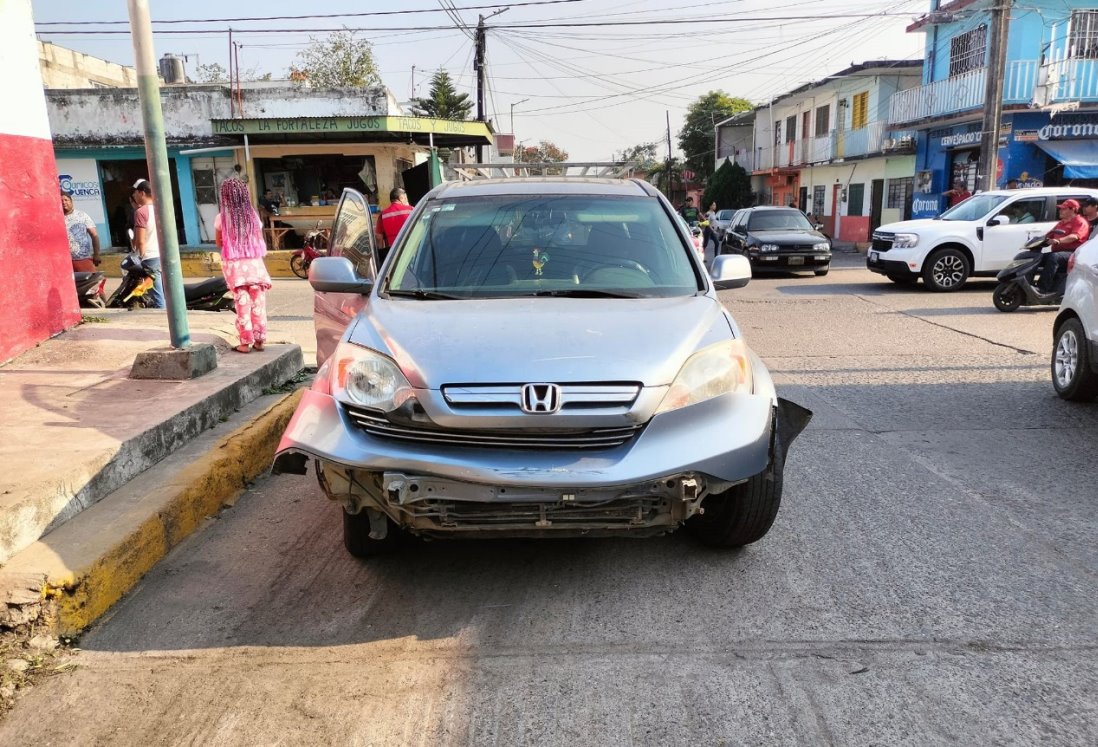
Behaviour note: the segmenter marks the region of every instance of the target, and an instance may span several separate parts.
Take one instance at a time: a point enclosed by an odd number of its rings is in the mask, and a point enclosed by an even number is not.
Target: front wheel
[[[302,279],[307,279],[309,264],[303,254],[295,253],[290,259],[290,266],[293,273],[298,277]]]
[[[951,247],[947,247],[935,251],[928,256],[923,268],[923,279],[929,289],[939,292],[950,292],[958,290],[964,285],[971,271],[970,263],[967,256],[959,249]]]
[[[1087,341],[1082,325],[1078,319],[1072,318],[1067,320],[1057,329],[1053,351],[1051,366],[1053,385],[1058,395],[1065,400],[1082,401],[1091,401],[1098,395],[1098,375],[1093,370]]]
[[[996,308],[1002,312],[1013,312],[1021,306],[1024,296],[1020,288],[1013,282],[999,284],[995,289],[993,293],[993,301]]]
[[[829,272],[829,265],[820,269],[816,269],[814,272],[816,277],[821,277],[826,276]]]
[[[708,545],[722,547],[738,547],[752,543],[762,538],[769,530],[778,512],[782,493],[782,465],[772,465],[770,469],[751,478],[746,482],[735,486],[723,492],[707,496],[702,503],[703,512],[692,517],[686,522],[686,529],[700,541]]]

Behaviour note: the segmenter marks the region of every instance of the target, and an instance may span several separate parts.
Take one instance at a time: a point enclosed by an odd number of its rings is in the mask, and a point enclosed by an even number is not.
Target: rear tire
[[[1057,394],[1065,400],[1078,401],[1092,401],[1098,394],[1098,375],[1093,371],[1089,347],[1082,325],[1078,319],[1070,318],[1063,322],[1056,331],[1051,364],[1052,381]]]
[[[370,537],[370,521],[368,512],[364,509],[357,514],[350,514],[343,508],[343,535],[345,548],[353,556],[360,558],[365,558],[392,553],[396,550],[400,540],[400,528],[386,516],[387,529],[386,536],[382,539],[374,539]]]
[[[925,284],[930,289],[937,292],[952,292],[960,289],[966,282],[971,272],[971,265],[966,255],[959,248],[947,247],[932,252],[925,261],[922,273]]]
[[[705,498],[702,505],[706,512],[691,517],[686,523],[687,530],[702,543],[717,547],[738,547],[758,541],[768,532],[776,517],[781,501],[783,477],[781,465],[772,464],[770,469],[751,478],[746,482]]]
[[[307,279],[308,273],[308,267],[303,254],[295,254],[290,259],[290,266],[293,273],[298,277],[302,279]]]
[[[993,301],[996,308],[1002,312],[1013,312],[1021,306],[1024,299],[1024,295],[1021,289],[1014,282],[1002,283],[997,286],[993,293]]]

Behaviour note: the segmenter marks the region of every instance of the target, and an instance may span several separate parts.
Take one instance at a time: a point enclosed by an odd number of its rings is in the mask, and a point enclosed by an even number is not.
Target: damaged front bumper
[[[618,447],[595,451],[497,449],[410,443],[368,435],[355,427],[339,404],[326,393],[307,390],[279,445],[274,471],[304,474],[308,459],[317,460],[320,482],[328,496],[353,514],[368,511],[377,536],[384,536],[386,516],[401,527],[426,536],[490,535],[495,536],[654,534],[670,531],[699,511],[705,496],[725,490],[769,469],[781,469],[787,447],[807,423],[812,413],[788,401],[757,395],[728,395],[654,417],[631,441]]]

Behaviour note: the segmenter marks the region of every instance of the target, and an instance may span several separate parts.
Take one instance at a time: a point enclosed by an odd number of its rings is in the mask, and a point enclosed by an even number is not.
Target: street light
[[[526,102],[531,99],[527,98],[511,104],[510,107],[510,115],[511,133],[514,134],[514,118],[513,120],[514,110],[515,106]]]

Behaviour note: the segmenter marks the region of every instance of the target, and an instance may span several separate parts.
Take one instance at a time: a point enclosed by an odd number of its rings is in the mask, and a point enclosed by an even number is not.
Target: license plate
[[[788,265],[803,265],[805,260],[804,257],[798,256],[793,256],[788,258]]]
[[[868,258],[870,262],[877,262],[879,258],[879,253],[876,251],[870,251]]]

